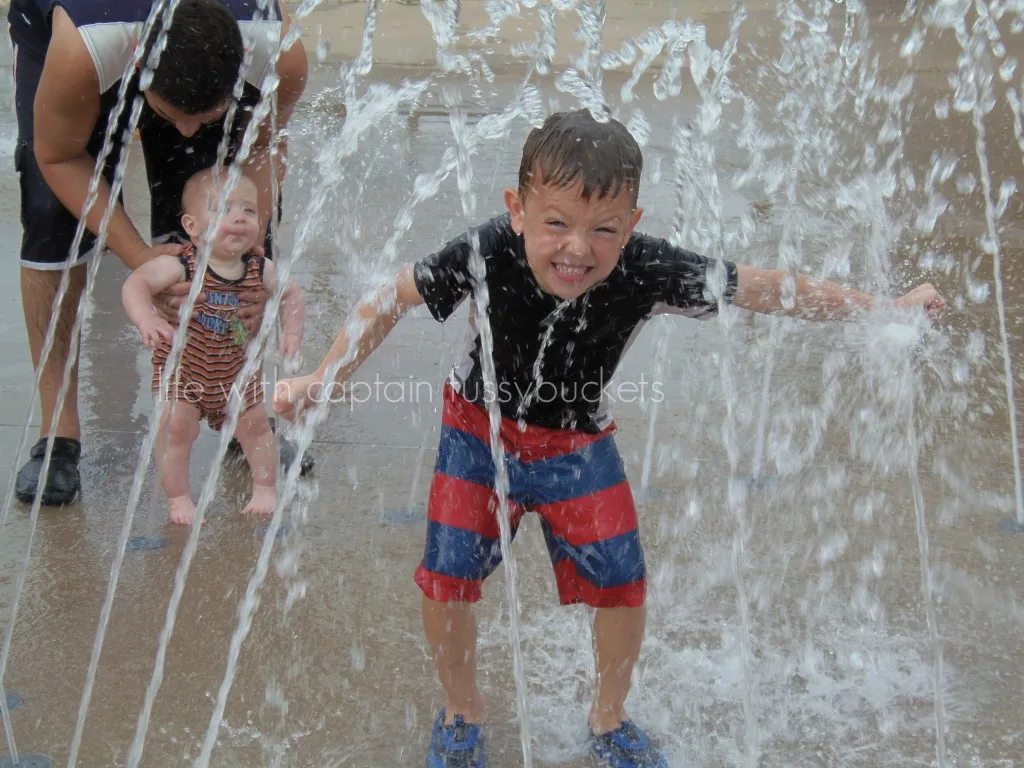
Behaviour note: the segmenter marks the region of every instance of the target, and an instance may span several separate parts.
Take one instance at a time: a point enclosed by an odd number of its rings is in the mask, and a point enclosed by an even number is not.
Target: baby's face
[[[258,212],[258,194],[254,182],[243,176],[228,196],[226,209],[212,238],[211,256],[223,259],[238,258],[256,246],[260,233],[260,222]],[[211,223],[216,218],[224,186],[206,182],[189,203],[184,220],[186,228],[195,244],[201,246]]]
[[[642,214],[641,209],[634,209],[632,193],[626,188],[614,197],[583,199],[581,183],[562,188],[542,184],[531,189],[522,201],[517,190],[506,190],[505,198],[514,231],[523,235],[527,261],[536,280],[543,290],[561,299],[576,298],[608,277],[617,265],[623,248]]]

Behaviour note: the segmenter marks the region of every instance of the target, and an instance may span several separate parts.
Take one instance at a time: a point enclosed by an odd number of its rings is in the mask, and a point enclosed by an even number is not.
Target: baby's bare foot
[[[272,515],[276,506],[276,487],[272,486],[258,485],[254,484],[252,497],[248,505],[242,510],[242,514],[250,515]]]
[[[191,525],[196,516],[196,508],[192,500],[189,496],[182,496],[167,499],[169,517],[173,523]]]

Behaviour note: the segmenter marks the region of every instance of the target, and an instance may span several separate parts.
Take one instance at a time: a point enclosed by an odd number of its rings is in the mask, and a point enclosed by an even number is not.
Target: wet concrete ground
[[[728,106],[715,161],[722,185],[721,217],[674,187],[672,137],[675,121],[694,118],[699,97],[690,84],[668,102],[653,99],[648,75],[622,119],[642,111],[651,128],[644,190],[645,231],[670,235],[680,201],[688,215],[685,244],[713,243],[713,222],[735,234],[755,203],[773,203],[744,243],[727,242],[727,257],[774,266],[786,226],[797,226],[805,265],[832,278],[847,247],[852,278],[868,286],[874,257],[889,265],[898,288],[932,279],[952,302],[948,317],[914,345],[906,318],[837,327],[747,318],[732,311],[708,324],[666,317],[653,321],[622,363],[620,383],[659,382],[663,402],[618,402],[619,446],[637,492],[650,581],[648,633],[629,708],[681,765],[761,765],[934,765],[937,698],[942,704],[948,765],[1016,765],[1024,759],[1020,722],[1023,539],[999,528],[1013,513],[1013,477],[994,296],[972,301],[965,268],[977,260],[977,279],[991,281],[991,261],[976,243],[984,228],[978,190],[957,194],[954,175],[942,191],[953,204],[929,236],[912,229],[933,151],[946,150],[977,175],[973,134],[963,114],[939,121],[932,105],[950,89],[936,59],[922,71],[899,165],[917,177],[917,193],[902,186],[885,206],[853,160],[876,139],[885,112],[870,111],[861,124],[847,107],[826,116],[808,87],[815,124],[768,153],[784,163],[797,136],[836,135],[821,172],[805,161],[798,206],[787,206],[785,192],[729,185],[749,161],[737,143],[739,105]],[[438,435],[440,385],[463,345],[466,308],[444,328],[420,310],[404,321],[355,378],[391,387],[378,400],[336,408],[315,435],[316,471],[299,489],[309,508],[287,511],[292,532],[276,547],[231,690],[212,763],[219,766],[421,766],[433,718],[443,699],[423,643],[413,572],[423,548],[423,512]],[[123,266],[103,259],[83,340],[82,409],[85,445],[82,502],[40,513],[3,685],[24,699],[11,718],[18,750],[67,761],[116,543],[150,413],[148,357],[120,307]],[[446,115],[376,117],[344,157],[343,121],[329,103],[335,72],[317,71],[294,124],[282,243],[293,252],[310,315],[304,352],[310,367],[328,349],[341,319],[376,272],[433,250],[467,225],[454,173],[418,205],[389,265],[380,257],[420,173],[434,173],[453,140]],[[260,522],[239,517],[250,483],[245,468],[226,461],[184,589],[146,739],[143,766],[183,765],[198,756],[224,673],[238,612],[261,548]],[[123,766],[137,726],[188,531],[169,526],[147,479],[131,533],[169,537],[167,549],[125,554],[77,764]],[[539,528],[528,518],[515,545],[535,765],[588,766],[579,748],[593,673],[586,610],[559,608]],[[16,285],[17,177],[5,173],[0,197],[10,290],[2,311],[0,433],[8,449],[0,480],[9,482],[33,381]],[[502,568],[487,585],[480,611],[481,683],[491,709],[491,766],[522,765]],[[482,142],[472,160],[477,221],[500,211],[500,190],[514,182],[526,124],[519,118],[508,137]],[[1013,367],[1022,370],[1020,203],[1010,202],[1001,231]],[[14,503],[0,539],[0,599],[6,626],[30,532],[28,508]],[[1017,173],[1021,157],[1005,106],[989,120],[989,161],[998,182]],[[765,132],[785,138],[785,126],[770,116],[783,91],[755,78],[756,61],[742,61],[733,82],[758,107]],[[943,677],[935,694],[935,648],[926,622],[917,508],[925,519]],[[476,92],[450,76],[485,113],[509,104],[518,82],[504,77]],[[145,228],[148,207],[138,147],[125,184],[130,214]],[[772,362],[763,472],[751,483],[765,369]],[[196,493],[216,457],[217,437],[204,427],[192,456]],[[540,79],[545,108],[576,106],[573,98]],[[423,74],[373,69],[369,81],[391,86]],[[985,351],[972,363],[967,339],[982,331]],[[623,78],[607,77],[604,91],[615,106]],[[348,104],[348,125],[360,126],[364,113]],[[747,596],[747,627],[740,620],[738,587]],[[929,251],[952,268],[927,270]],[[752,533],[737,545],[737,515]],[[323,215],[309,224],[318,196],[324,196]],[[436,83],[422,103],[441,103]]]

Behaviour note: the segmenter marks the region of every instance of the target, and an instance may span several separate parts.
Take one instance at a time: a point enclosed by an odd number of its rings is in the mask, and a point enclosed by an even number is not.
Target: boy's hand
[[[307,408],[317,403],[324,396],[324,387],[322,375],[313,374],[279,381],[275,388],[273,407],[274,412],[289,420],[293,421]]]
[[[893,302],[894,305],[902,309],[908,309],[919,306],[923,308],[931,318],[937,317],[945,308],[945,301],[930,283],[924,283]]]
[[[278,350],[284,369],[287,373],[292,373],[297,372],[300,367],[302,362],[300,353],[301,339],[296,335],[292,333],[282,333],[279,338]]]
[[[155,316],[144,322],[139,328],[139,330],[146,348],[150,351],[162,340],[172,341],[174,337],[175,328],[162,318]]]

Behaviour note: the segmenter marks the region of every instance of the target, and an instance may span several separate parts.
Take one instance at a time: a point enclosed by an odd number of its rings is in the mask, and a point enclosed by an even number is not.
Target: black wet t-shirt
[[[603,281],[573,300],[565,301],[542,291],[527,264],[522,237],[514,233],[507,213],[459,237],[414,265],[415,284],[434,318],[443,323],[474,292],[472,236],[478,239],[488,297],[488,313],[494,346],[495,384],[485,386],[481,360],[479,320],[474,319],[474,340],[469,356],[454,367],[449,381],[469,401],[483,405],[497,399],[503,416],[538,426],[599,433],[611,420],[603,394],[629,344],[647,319],[661,312],[679,313],[696,319],[717,315],[718,296],[730,302],[736,293],[737,273],[733,262],[718,262],[674,246],[664,240],[633,232],[614,271]],[[713,290],[717,278],[721,288]]]

